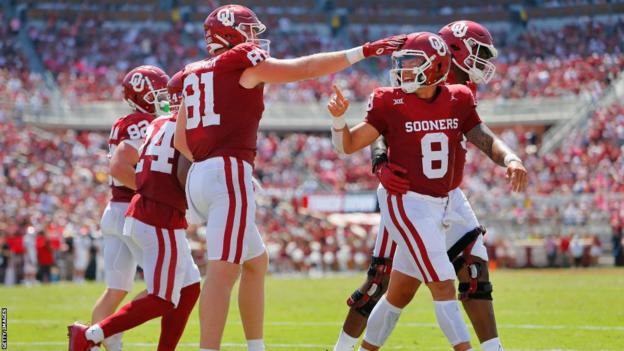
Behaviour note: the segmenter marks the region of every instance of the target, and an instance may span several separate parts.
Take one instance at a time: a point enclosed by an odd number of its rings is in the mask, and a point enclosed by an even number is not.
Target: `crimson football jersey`
[[[371,96],[365,122],[373,126],[385,139],[388,146],[388,161],[406,168],[411,191],[437,197],[446,197],[453,180],[458,147],[466,133],[481,122],[477,112],[473,95],[469,88],[463,85],[441,85],[436,96],[430,100],[419,99],[415,94],[409,94],[398,88],[377,88]]]
[[[253,164],[255,156],[258,126],[264,109],[262,84],[252,89],[246,89],[239,84],[240,77],[245,70],[262,62],[269,57],[268,53],[252,43],[243,43],[218,56],[189,64],[185,67],[183,75],[184,87],[184,102],[187,110],[187,142],[196,162],[219,156],[229,156],[238,158]]]
[[[449,191],[453,190],[461,185],[463,178],[464,171],[466,160],[467,147],[466,143],[467,141],[464,137],[464,139],[457,147],[457,152],[455,161],[454,166],[454,174]],[[471,90],[476,102],[477,94],[477,85],[470,81],[469,81],[464,84]],[[447,76],[446,84],[459,84],[456,79],[452,69]]]
[[[173,144],[176,120],[176,115],[158,117],[149,126],[146,139],[140,150],[140,158],[136,168],[136,178],[137,190],[128,208],[126,215],[159,228],[180,229],[188,227],[185,216],[187,206],[186,201],[185,190],[178,181],[177,174],[180,153],[175,149]]]
[[[139,112],[135,112],[118,119],[113,125],[109,137],[109,158],[111,158],[117,146],[124,142],[129,144],[138,150],[142,143],[149,125],[154,118],[151,114]],[[122,185],[123,184],[111,176],[110,181],[112,195],[111,202],[129,202],[134,194],[133,190]]]

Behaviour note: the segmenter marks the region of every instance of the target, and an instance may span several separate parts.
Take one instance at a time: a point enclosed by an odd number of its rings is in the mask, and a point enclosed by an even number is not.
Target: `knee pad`
[[[482,234],[485,235],[486,231],[485,226],[480,226],[467,233],[462,237],[454,244],[447,251],[448,256],[452,263],[467,247],[468,247],[475,242],[478,236]]]
[[[379,300],[387,290],[392,264],[392,259],[379,257],[372,257],[371,264],[369,267],[366,280],[360,288],[354,291],[348,299],[346,304],[363,316],[367,318]]]
[[[470,283],[466,283],[460,282],[458,288],[460,299],[464,300],[468,299],[479,300],[493,300],[492,295],[493,288],[491,283],[488,281],[483,282],[477,282],[476,289],[472,292],[470,292]]]

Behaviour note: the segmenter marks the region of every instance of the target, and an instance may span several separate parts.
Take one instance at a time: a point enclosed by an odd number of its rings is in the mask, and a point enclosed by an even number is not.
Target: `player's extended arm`
[[[349,100],[344,97],[339,87],[333,84],[333,89],[335,93],[330,99],[327,106],[329,111],[333,117],[332,128],[332,142],[335,148],[339,153],[350,154],[355,152],[369,145],[379,136],[379,132],[370,124],[362,122],[350,129],[346,124],[344,114],[348,108],[349,104]]]
[[[497,164],[507,168],[507,177],[512,186],[512,191],[525,191],[528,181],[527,172],[520,158],[501,140],[483,123],[479,123],[466,134],[467,139],[484,153]]]
[[[176,121],[176,128],[174,136],[174,147],[185,157],[189,160],[193,161],[192,153],[188,145],[186,137],[186,132],[187,116],[186,109],[184,101],[181,104]]]
[[[115,149],[110,161],[110,175],[120,182],[125,186],[136,191],[135,166],[139,159],[139,154],[136,148],[122,141]]]
[[[292,82],[319,77],[340,71],[370,56],[381,56],[390,54],[400,48],[406,39],[405,35],[398,35],[379,40],[372,43],[367,43],[361,46],[348,50],[324,53],[320,53],[293,59],[281,59],[269,58],[255,66],[245,70],[241,76],[239,82],[242,86],[249,89],[253,88],[262,83],[271,83],[275,84]]]

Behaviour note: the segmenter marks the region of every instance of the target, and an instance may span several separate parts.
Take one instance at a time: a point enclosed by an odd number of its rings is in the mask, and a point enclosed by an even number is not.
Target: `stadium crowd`
[[[200,58],[205,53],[201,26],[177,22],[170,26],[113,26],[92,18],[79,18],[71,23],[51,17],[46,24],[29,27],[29,35],[48,70],[53,73],[64,95],[73,103],[106,100],[120,100],[121,94],[117,83],[129,68],[142,64],[152,64],[162,67],[171,74],[183,68],[184,64]],[[498,59],[498,72],[494,81],[480,93],[482,99],[510,99],[528,97],[573,95],[590,99],[598,97],[624,67],[622,36],[624,35],[624,22],[619,20],[612,23],[589,21],[566,26],[562,29],[532,28],[514,39],[505,31],[494,33],[495,41],[501,55]],[[372,88],[388,82],[387,74],[388,60],[381,60],[360,65],[336,76],[281,86],[270,86],[267,93],[268,101],[305,102],[323,101],[331,94],[329,80],[341,80],[350,97],[360,101],[365,100]],[[271,54],[277,57],[293,57],[316,52],[336,49],[349,45],[342,37],[334,38],[314,30],[295,29],[285,21],[279,21],[266,36],[272,39]],[[360,43],[371,39],[373,35],[366,30],[347,28],[347,42]]]
[[[82,280],[84,275],[98,278],[101,265],[99,219],[109,194],[105,134],[93,132],[45,130],[21,124],[19,117],[24,109],[43,112],[53,97],[45,78],[30,71],[28,59],[19,53],[17,34],[22,24],[17,20],[0,22],[0,89],[0,206],[0,282],[69,279]],[[617,104],[597,110],[591,120],[568,136],[562,146],[548,155],[539,156],[540,135],[518,128],[502,131],[502,139],[519,152],[530,172],[530,191],[527,197],[508,197],[503,171],[471,147],[463,187],[481,219],[493,213],[520,226],[529,226],[529,235],[541,238],[539,223],[555,220],[562,230],[542,240],[549,256],[569,257],[574,235],[581,235],[591,258],[604,244],[594,240],[591,232],[576,233],[568,228],[605,218],[613,228],[612,246],[617,263],[624,265],[624,200],[612,194],[624,194],[624,105]],[[265,189],[257,215],[273,264],[272,269],[278,272],[364,270],[377,228],[366,224],[350,224],[337,228],[324,214],[311,212],[296,199],[306,194],[373,190],[379,182],[370,172],[370,158],[366,150],[346,158],[337,157],[326,134],[267,133],[259,137],[256,174]],[[157,64],[172,73],[182,67],[181,57],[190,62],[205,53],[200,27],[179,23],[160,27],[110,26],[93,19],[78,19],[72,24],[51,18],[45,25],[29,27],[28,34],[47,69],[51,72],[70,105],[101,100],[122,100],[118,82],[128,68],[142,64]],[[624,67],[623,46],[624,22],[604,23],[591,21],[558,29],[533,29],[512,40],[503,32],[494,34],[500,53],[497,76],[478,96],[484,99],[506,99],[526,97],[572,95],[595,100]],[[269,101],[306,102],[324,101],[330,94],[331,80],[341,81],[352,98],[363,101],[372,89],[385,81],[387,60],[359,66],[333,77],[268,88]],[[311,30],[293,30],[287,22],[279,22],[270,34],[273,55],[282,58],[345,46],[338,41]],[[496,225],[488,240],[492,256],[503,266],[513,266],[517,251],[510,237],[496,234]],[[201,262],[204,244],[200,229],[192,228],[191,236],[197,260]],[[370,38],[367,31],[349,30],[349,41],[361,42]],[[554,203],[540,200],[540,196],[558,194],[563,199]]]

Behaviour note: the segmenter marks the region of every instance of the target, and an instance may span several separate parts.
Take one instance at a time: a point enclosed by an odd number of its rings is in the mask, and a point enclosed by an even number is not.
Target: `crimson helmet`
[[[451,65],[451,56],[447,46],[443,39],[434,33],[426,32],[416,32],[408,35],[406,41],[400,50],[396,51],[392,54],[393,67],[390,71],[390,75],[392,86],[401,87],[406,93],[412,93],[421,87],[437,85],[445,81]]]
[[[167,89],[169,105],[170,110],[174,113],[178,111],[182,101],[183,97],[183,71],[179,71],[171,78],[167,84]]]
[[[224,48],[228,49],[245,42],[254,42],[267,51],[269,50],[270,41],[266,39],[258,39],[257,36],[266,30],[266,26],[262,23],[251,9],[241,5],[234,5],[230,4],[219,7],[209,14],[204,23],[205,39],[208,52],[213,56],[216,50]]]
[[[473,21],[464,20],[452,22],[440,29],[439,34],[445,41],[451,50],[453,63],[469,75],[471,81],[478,83],[488,83],[494,75],[496,67],[490,60],[498,56],[497,50],[494,46],[492,37],[488,30],[482,25]]]
[[[145,113],[156,114],[156,115],[163,114],[163,108],[166,103],[166,88],[169,77],[163,70],[155,66],[147,65],[143,65],[133,69],[126,74],[122,82],[122,86],[124,91],[124,100],[134,109]]]

